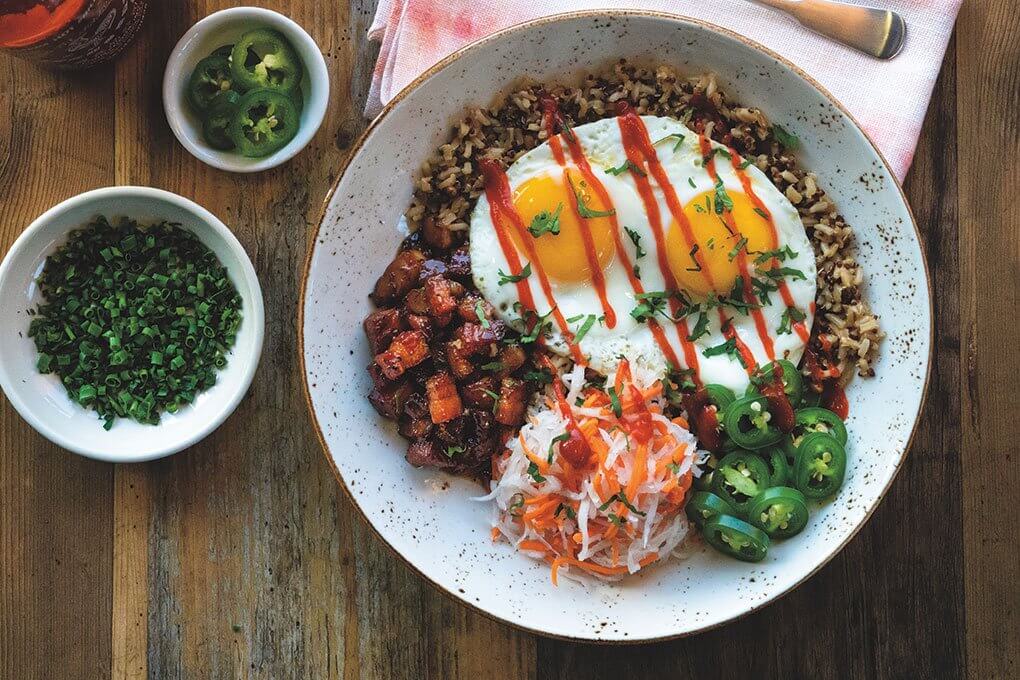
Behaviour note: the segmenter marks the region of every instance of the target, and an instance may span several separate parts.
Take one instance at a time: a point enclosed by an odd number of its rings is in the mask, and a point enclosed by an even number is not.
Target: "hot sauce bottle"
[[[144,17],[148,0],[0,0],[0,49],[44,66],[66,69],[85,69],[112,58],[121,52],[135,37]]]

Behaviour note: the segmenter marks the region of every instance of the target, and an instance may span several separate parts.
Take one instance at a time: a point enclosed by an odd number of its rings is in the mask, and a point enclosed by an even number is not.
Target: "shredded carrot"
[[[576,566],[587,571],[604,575],[619,575],[627,573],[629,570],[627,566],[608,567],[592,562],[581,561],[576,559],[561,556],[553,560],[559,562],[557,569],[565,564]],[[644,567],[658,559],[658,555],[654,553],[639,561],[639,566]]]
[[[539,456],[538,456],[528,447],[523,435],[519,433],[518,438],[523,450],[527,456],[539,469],[540,473],[544,474],[548,466],[548,460]]]
[[[663,393],[663,386],[661,381],[658,381],[650,387],[642,391],[643,398],[647,401],[659,396]]]
[[[538,552],[548,552],[548,547],[540,541],[523,541],[517,545],[520,550]]]

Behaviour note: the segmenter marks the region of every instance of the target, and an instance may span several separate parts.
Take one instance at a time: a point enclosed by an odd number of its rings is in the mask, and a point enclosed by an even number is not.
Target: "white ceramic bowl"
[[[921,407],[929,369],[931,325],[929,286],[918,234],[900,188],[881,156],[847,113],[789,63],[738,36],[706,24],[662,14],[617,11],[565,15],[515,27],[464,49],[421,77],[391,103],[359,142],[326,208],[308,260],[302,309],[302,351],[310,406],[327,455],[360,511],[387,544],[427,579],[452,597],[515,626],[563,638],[624,642],[666,638],[705,630],[760,607],[804,581],[849,541],[876,507],[903,461]],[[800,138],[802,166],[814,171],[857,233],[859,258],[867,278],[866,294],[888,333],[875,366],[877,377],[852,381],[849,390],[850,463],[846,483],[834,500],[814,510],[806,531],[790,540],[775,542],[764,562],[748,566],[703,547],[686,561],[668,561],[611,586],[551,585],[548,565],[531,560],[490,539],[490,507],[468,499],[481,494],[478,485],[405,463],[406,445],[391,423],[379,417],[364,397],[371,385],[364,367],[372,361],[360,324],[372,308],[367,295],[402,240],[397,225],[411,197],[413,176],[468,104],[485,105],[517,78],[560,81],[579,71],[603,68],[620,58],[674,64],[691,75],[713,70],[732,99],[757,106]]]
[[[64,449],[92,458],[113,462],[138,462],[170,455],[194,444],[212,432],[234,411],[251,384],[261,353],[264,334],[264,310],[260,286],[253,267],[241,243],[220,220],[196,203],[172,193],[145,187],[113,187],[86,192],[65,201],[40,216],[20,235],[0,265],[0,330],[0,386],[20,415],[41,434]],[[65,241],[70,231],[84,226],[99,215],[113,220],[124,215],[146,225],[169,220],[193,232],[212,250],[225,267],[242,300],[243,321],[226,367],[218,373],[215,386],[199,395],[194,404],[174,414],[164,414],[159,425],[146,425],[119,418],[108,432],[94,411],[87,410],[70,400],[56,375],[40,375],[36,369],[36,347],[26,333],[31,318],[27,312],[43,302],[36,281],[49,254]]]
[[[329,99],[329,79],[325,61],[317,44],[304,29],[288,17],[270,10],[253,7],[238,7],[220,11],[205,17],[188,30],[173,49],[164,73],[163,100],[167,119],[176,137],[189,152],[204,163],[226,171],[242,173],[257,172],[275,167],[293,158],[311,141],[323,122]],[[188,101],[187,90],[189,79],[197,63],[222,45],[234,43],[247,31],[263,27],[272,28],[283,34],[291,43],[304,64],[305,72],[301,85],[304,101],[300,128],[295,138],[283,148],[264,158],[247,158],[234,151],[220,151],[209,146],[203,137],[201,120]]]

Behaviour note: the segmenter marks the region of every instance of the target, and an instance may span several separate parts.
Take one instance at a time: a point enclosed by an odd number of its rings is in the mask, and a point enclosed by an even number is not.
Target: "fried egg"
[[[779,357],[799,362],[812,321],[816,284],[814,254],[796,209],[756,166],[734,156],[732,150],[703,138],[676,119],[632,115],[584,124],[529,151],[506,169],[503,194],[489,185],[477,202],[470,222],[470,249],[475,282],[480,292],[512,326],[526,333],[536,326],[550,350],[581,360],[604,375],[613,371],[622,356],[664,373],[668,366],[696,369],[699,380],[744,390],[754,366]]]

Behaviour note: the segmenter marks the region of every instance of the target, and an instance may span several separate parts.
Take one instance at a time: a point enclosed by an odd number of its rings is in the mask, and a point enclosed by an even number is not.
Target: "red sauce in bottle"
[[[133,39],[141,26],[149,0],[1,0],[0,5],[0,48],[41,65],[70,69],[85,69],[117,56]]]

